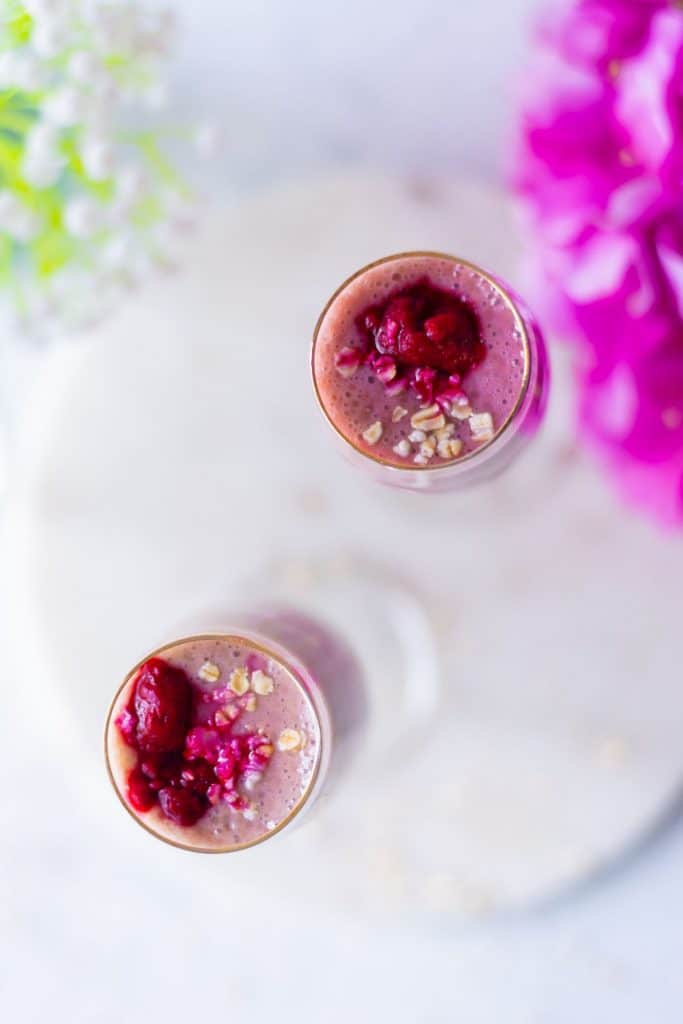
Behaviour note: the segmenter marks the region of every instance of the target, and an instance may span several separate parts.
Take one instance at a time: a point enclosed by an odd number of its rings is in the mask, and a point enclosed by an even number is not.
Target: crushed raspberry
[[[414,372],[411,379],[411,384],[421,403],[427,405],[431,405],[434,400],[434,394],[438,376],[437,371],[429,367],[419,367]]]
[[[454,377],[458,381],[483,360],[486,353],[476,313],[468,304],[453,293],[437,287],[426,278],[391,295],[382,303],[361,311],[355,322],[358,335],[356,352],[386,386],[397,393],[400,387],[409,385],[423,404],[429,404],[443,396],[444,403],[454,391]]]
[[[234,726],[248,706],[248,694],[239,697],[222,687],[209,693],[193,684],[184,672],[157,658],[152,658],[142,666],[135,680],[131,698],[115,722],[126,743],[137,751],[138,759],[127,779],[129,803],[141,814],[157,806],[170,821],[186,827],[196,824],[211,806],[223,800],[236,811],[247,809],[250,802],[240,793],[240,786],[262,775],[272,756],[273,748],[267,736],[259,732],[236,732]]]
[[[210,764],[215,764],[218,757],[219,734],[217,729],[199,726],[189,731],[185,741],[185,756],[189,759],[203,759]]]
[[[266,657],[259,653],[255,652],[251,652],[247,657],[245,663],[245,667],[250,675],[259,670],[267,673],[268,663]]]

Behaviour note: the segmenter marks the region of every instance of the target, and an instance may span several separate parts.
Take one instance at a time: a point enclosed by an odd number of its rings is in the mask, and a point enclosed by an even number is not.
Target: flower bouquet
[[[605,466],[626,498],[663,523],[676,526],[683,521],[683,4],[664,0],[564,0],[549,6],[538,27],[537,44],[524,92],[513,169],[513,184],[520,198],[530,236],[536,301],[551,327],[576,345],[579,393],[578,418],[581,435]]]

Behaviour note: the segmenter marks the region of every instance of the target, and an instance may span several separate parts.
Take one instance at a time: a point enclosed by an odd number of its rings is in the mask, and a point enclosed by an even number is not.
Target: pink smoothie
[[[417,471],[440,469],[472,456],[494,443],[519,409],[529,377],[529,342],[525,322],[509,293],[489,275],[452,257],[415,253],[387,258],[360,271],[335,294],[322,315],[316,333],[313,356],[314,383],[323,412],[339,435],[360,454],[388,466]],[[394,304],[421,282],[462,303],[464,329],[478,334],[477,356],[464,373],[448,373],[448,359],[433,358],[427,338],[422,368],[419,353],[404,365],[400,351],[400,336],[389,356],[381,341]],[[358,324],[371,309],[377,324],[385,317],[376,333],[377,343],[367,331],[364,339]],[[441,322],[449,322],[442,316],[416,324],[423,340],[433,327],[435,339]],[[458,340],[458,317],[452,335]]]
[[[111,778],[124,805],[144,826],[159,837],[189,849],[214,852],[229,851],[250,846],[274,834],[308,801],[319,777],[327,711],[299,671],[274,652],[245,636],[211,634],[177,641],[158,650],[127,676],[113,703],[106,725],[106,751]],[[178,819],[192,812],[190,824]],[[170,704],[159,712],[158,699]],[[172,748],[159,754],[155,748]]]

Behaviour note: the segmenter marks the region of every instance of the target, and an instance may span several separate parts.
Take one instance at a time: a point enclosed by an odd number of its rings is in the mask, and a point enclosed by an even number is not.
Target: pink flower
[[[615,478],[623,495],[667,523],[683,523],[683,60],[683,10],[666,0],[565,0],[550,5],[538,28],[538,45],[522,103],[512,179],[533,241],[531,257],[537,304],[551,325],[577,346],[581,356],[578,409],[580,434]]]

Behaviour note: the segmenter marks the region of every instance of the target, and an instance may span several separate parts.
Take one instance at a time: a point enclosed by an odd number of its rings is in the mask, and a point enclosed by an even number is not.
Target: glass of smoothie
[[[327,786],[363,729],[365,713],[362,677],[351,653],[338,637],[309,618],[280,608],[239,618],[239,626],[204,631],[172,640],[152,650],[126,674],[110,706],[105,726],[105,756],[109,775],[121,803],[141,826],[160,840],[193,852],[221,853],[246,849],[273,837],[309,810]]]
[[[513,291],[490,273],[456,256],[427,252],[409,252],[385,257],[359,270],[339,287],[323,310],[315,330],[312,357],[313,382],[319,405],[347,456],[373,473],[378,481],[398,487],[432,491],[448,491],[494,476],[506,467],[540,425],[545,408],[550,373],[544,343],[537,324]]]

